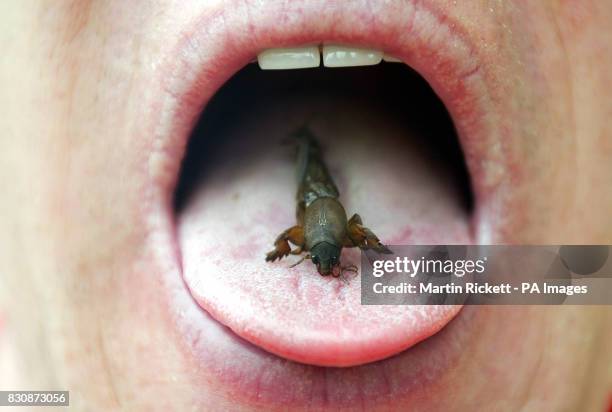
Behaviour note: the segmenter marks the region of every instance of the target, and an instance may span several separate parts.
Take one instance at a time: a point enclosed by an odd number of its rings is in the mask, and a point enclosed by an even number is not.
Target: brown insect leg
[[[363,226],[361,217],[358,214],[354,214],[349,220],[347,227],[348,238],[346,242],[348,247],[352,246],[356,246],[364,250],[370,249],[380,253],[390,254],[394,252],[387,248],[371,230]]]
[[[274,243],[275,249],[266,255],[266,261],[274,261],[277,259],[281,259],[291,253],[294,254],[300,254],[305,243],[304,236],[304,232],[302,226],[298,226],[296,225],[282,232],[277,238]],[[296,250],[292,252],[289,242],[293,243],[295,245],[299,247]]]

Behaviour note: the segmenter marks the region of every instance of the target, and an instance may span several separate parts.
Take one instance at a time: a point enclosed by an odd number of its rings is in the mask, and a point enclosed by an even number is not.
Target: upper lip
[[[214,10],[208,10],[185,27],[164,62],[159,66],[154,103],[147,107],[145,123],[155,138],[148,157],[149,184],[146,191],[148,220],[158,260],[173,275],[181,271],[181,260],[175,232],[172,204],[172,199],[190,132],[207,101],[234,73],[254,59],[260,51],[267,48],[329,42],[363,46],[382,50],[401,59],[424,77],[444,102],[455,123],[471,176],[476,205],[472,226],[474,242],[487,242],[489,230],[487,218],[493,211],[494,192],[499,188],[499,171],[491,172],[487,165],[494,164],[503,169],[507,162],[498,151],[500,137],[488,93],[491,67],[485,65],[478,45],[473,43],[459,20],[447,9],[442,9],[421,1],[377,2],[373,1],[339,2],[331,0],[317,1],[225,2]]]

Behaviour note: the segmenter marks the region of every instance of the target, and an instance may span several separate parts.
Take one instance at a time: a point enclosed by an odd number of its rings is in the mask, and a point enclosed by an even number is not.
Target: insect
[[[320,146],[313,135],[307,127],[302,127],[292,134],[298,143],[297,166],[297,177],[298,183],[296,216],[298,224],[281,233],[274,242],[274,249],[266,255],[266,261],[272,262],[289,255],[299,255],[304,252],[310,252],[291,267],[298,265],[306,259],[310,259],[315,264],[320,275],[338,277],[345,271],[357,272],[355,265],[344,266],[339,265],[342,247],[358,247],[364,250],[370,249],[380,253],[390,254],[394,253],[387,248],[371,230],[363,226],[361,217],[355,213],[349,220],[344,208],[339,200],[339,192],[323,160]],[[296,246],[292,251],[290,243]]]

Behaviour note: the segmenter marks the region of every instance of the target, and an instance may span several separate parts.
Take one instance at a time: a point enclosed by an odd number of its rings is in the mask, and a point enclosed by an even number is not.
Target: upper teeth
[[[258,55],[258,63],[261,69],[267,70],[282,69],[292,69],[318,67],[320,64],[320,56],[318,46],[306,46],[308,47],[290,48],[283,48],[269,49],[264,51]]]
[[[380,63],[383,55],[382,51],[372,50],[341,46],[333,45],[324,45],[323,50],[323,54],[324,66],[329,67],[338,67],[355,66],[374,65]]]
[[[320,54],[318,46],[303,46],[305,47],[283,48],[277,48],[265,50],[258,55],[258,61],[260,68],[265,70],[306,68],[317,67],[320,65]],[[380,63],[383,59],[388,62],[400,62],[400,60],[388,55],[384,55],[382,51],[370,49],[359,48],[336,45],[323,45],[322,50],[324,67],[340,67],[355,66],[374,65]]]

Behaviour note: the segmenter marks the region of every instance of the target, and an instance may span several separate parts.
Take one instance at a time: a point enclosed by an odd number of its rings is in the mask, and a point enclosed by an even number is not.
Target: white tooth
[[[383,56],[383,60],[386,62],[391,62],[395,63],[395,62],[399,63],[403,62],[403,61],[397,58],[387,54],[384,54]]]
[[[334,45],[323,45],[323,56],[324,66],[329,67],[363,66],[370,65],[375,65],[381,62],[383,53],[381,51],[342,46]]]
[[[260,68],[265,70],[293,69],[319,67],[320,63],[320,54],[318,46],[306,46],[308,47],[284,48],[277,48],[265,50],[258,55],[258,63]]]

